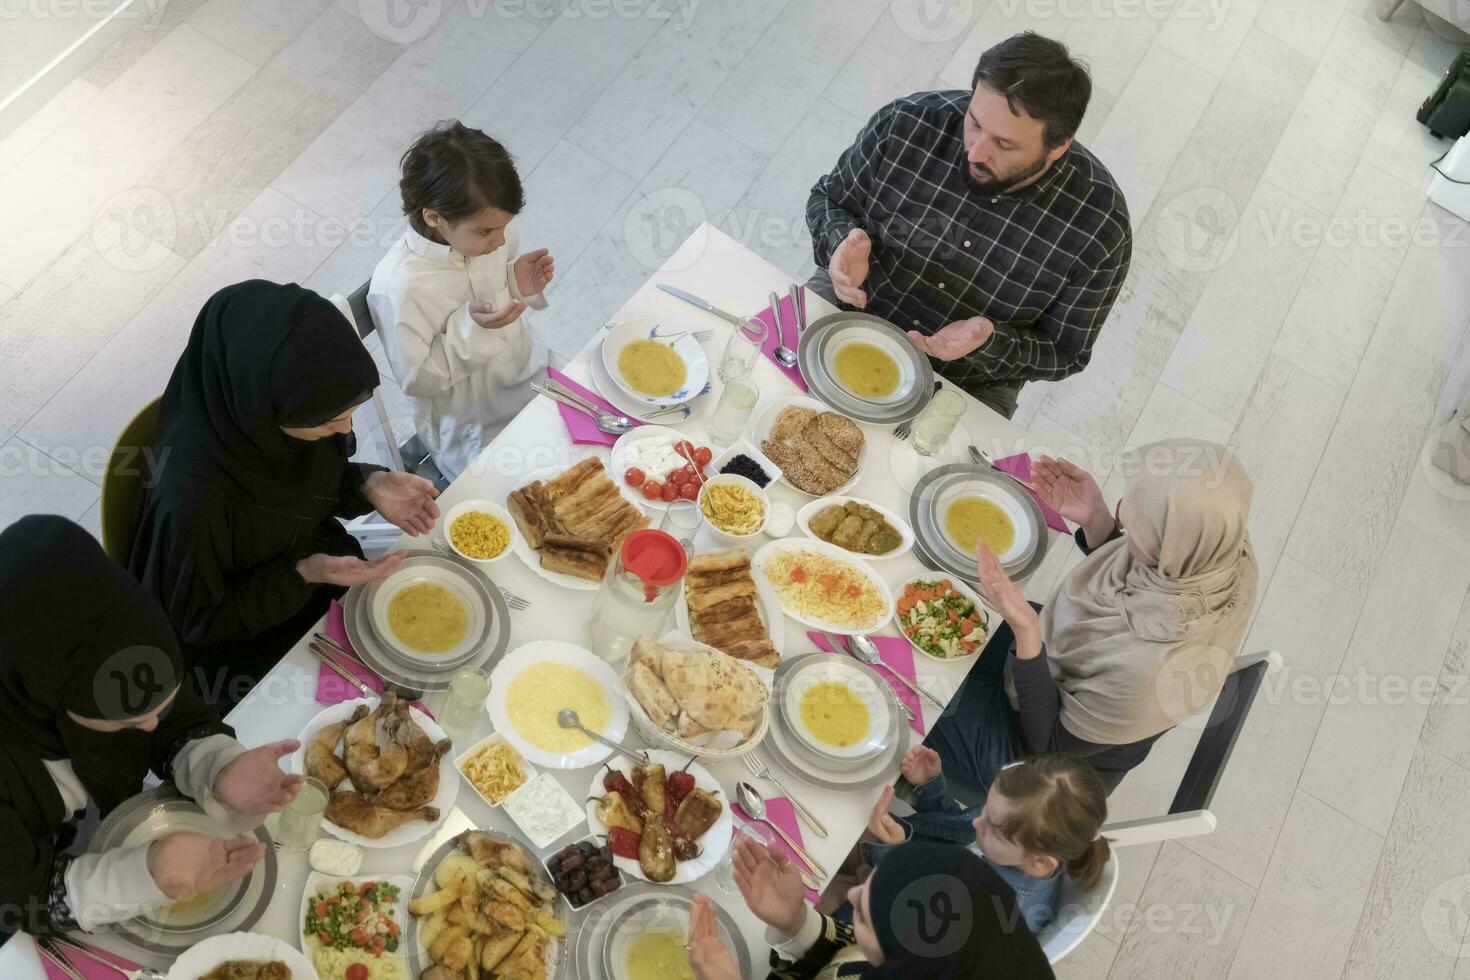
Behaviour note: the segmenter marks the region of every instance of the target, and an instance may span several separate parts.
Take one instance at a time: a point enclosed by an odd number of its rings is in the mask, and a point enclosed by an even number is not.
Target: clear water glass
[[[669,504],[658,528],[678,540],[688,555],[693,553],[694,539],[702,524],[702,518],[697,502],[680,499]]]
[[[490,691],[490,681],[488,676],[476,669],[457,672],[451,679],[447,698],[438,723],[455,742],[465,742],[473,732],[484,712],[484,707]]]
[[[722,446],[731,445],[740,438],[759,398],[759,390],[750,378],[732,378],[725,383],[708,424],[708,430],[711,441]]]
[[[727,383],[733,379],[749,377],[753,371],[754,365],[769,334],[770,327],[763,321],[753,318],[741,317],[739,325],[733,327],[717,369],[717,374],[721,381]]]
[[[931,456],[943,449],[965,410],[964,398],[955,391],[945,388],[935,393],[932,399],[913,422],[911,436],[915,451],[924,456]]]
[[[322,781],[314,777],[307,777],[293,800],[280,812],[276,842],[282,849],[292,852],[306,851],[317,838],[329,799],[328,789]]]
[[[735,831],[731,854],[719,865],[714,876],[716,884],[720,891],[728,895],[738,895],[739,891],[733,872],[733,846],[742,836],[768,847],[774,847],[780,839],[775,831],[763,823],[748,822],[737,816],[734,821]]]

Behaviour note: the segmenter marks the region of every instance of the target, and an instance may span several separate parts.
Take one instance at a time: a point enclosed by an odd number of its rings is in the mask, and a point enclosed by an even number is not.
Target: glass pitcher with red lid
[[[595,600],[590,623],[593,651],[608,662],[615,662],[625,658],[635,640],[641,636],[658,636],[677,598],[687,566],[687,554],[677,539],[662,530],[642,529],[628,536],[611,559]]]

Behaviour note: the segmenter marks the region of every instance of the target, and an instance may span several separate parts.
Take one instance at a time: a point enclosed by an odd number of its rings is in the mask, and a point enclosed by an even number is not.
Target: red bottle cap
[[[625,539],[621,548],[621,556],[624,567],[639,578],[650,589],[669,586],[681,580],[687,568],[687,555],[679,541],[667,533],[654,529],[645,529],[634,532]]]

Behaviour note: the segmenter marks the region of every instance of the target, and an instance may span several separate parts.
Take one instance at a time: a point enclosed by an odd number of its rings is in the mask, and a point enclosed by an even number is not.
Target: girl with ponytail
[[[1037,932],[1058,917],[1057,905],[1064,874],[1085,891],[1097,885],[1111,851],[1100,830],[1106,819],[1106,794],[1101,780],[1085,760],[1050,753],[1005,766],[996,773],[984,805],[971,823],[975,837],[970,845],[1016,892],[1020,912],[1032,930]],[[903,775],[915,788],[915,820],[898,819],[888,813],[894,790],[886,789],[874,810],[868,828],[877,843],[864,845],[867,859],[874,866],[889,847],[915,837],[933,839],[923,832],[934,824],[924,816],[962,812],[947,790],[938,753],[918,745],[904,758]]]

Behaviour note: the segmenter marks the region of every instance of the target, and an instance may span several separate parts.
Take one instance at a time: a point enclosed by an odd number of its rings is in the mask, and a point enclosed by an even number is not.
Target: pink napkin
[[[68,949],[64,951],[67,959],[73,966],[77,973],[88,980],[117,980],[119,973],[117,969],[98,962],[89,956]],[[68,976],[46,956],[37,947],[37,954],[45,970],[48,980],[69,980]],[[129,969],[138,969],[140,965],[110,952],[105,954],[112,961]]]
[[[998,469],[1020,480],[1029,482],[1031,478],[1031,459],[1028,453],[1021,453],[1005,458],[996,460],[995,464]],[[1052,508],[1036,493],[1028,490],[1039,505],[1048,526],[1053,529],[1063,533],[1070,533],[1068,526],[1060,514]]]
[[[585,413],[558,402],[557,406],[574,443],[579,444],[612,446],[618,437],[601,431],[597,427],[594,419]],[[548,367],[547,375],[591,403],[602,408],[611,414],[618,415],[624,414],[604,398],[572,380],[558,370]]]
[[[773,364],[804,392],[809,391],[808,386],[802,377],[798,367],[787,368],[775,360],[774,352],[782,342],[782,336],[778,333],[776,318],[768,307],[753,318],[768,325],[769,329],[762,351]],[[789,294],[780,300],[781,317],[786,325],[785,338],[793,350],[797,350],[797,319]],[[798,287],[802,290],[803,304],[806,300],[805,287]]]
[[[767,796],[766,801],[767,823],[778,827],[805,848],[805,843],[794,807],[788,798]],[[821,876],[807,865],[778,835],[771,835],[776,838],[771,845],[772,849],[787,856],[795,865],[806,870],[819,881]],[[762,826],[759,822],[753,820],[738,803],[732,803],[732,808],[740,818],[757,826]],[[808,901],[815,906],[821,895],[808,887],[806,894]],[[732,832],[733,838],[738,840],[742,833],[737,825]]]
[[[362,697],[362,692],[324,663],[319,665],[316,699],[319,703],[334,704]],[[349,640],[345,629],[343,609],[339,602],[332,600],[326,619],[325,634],[356,657],[356,652]],[[381,681],[365,667],[351,661],[347,661],[339,655],[336,659],[344,668],[357,677],[372,690],[380,694],[384,691]],[[432,714],[421,701],[412,705],[433,718]]]
[[[922,735],[927,734],[924,727],[921,700],[917,694],[890,675],[898,673],[917,683],[913,651],[907,640],[902,638],[869,635],[871,640],[875,643],[884,666],[873,667],[888,683],[900,700],[914,714],[909,726]],[[821,650],[830,653],[838,653],[823,634],[815,631],[809,631],[807,635]]]

